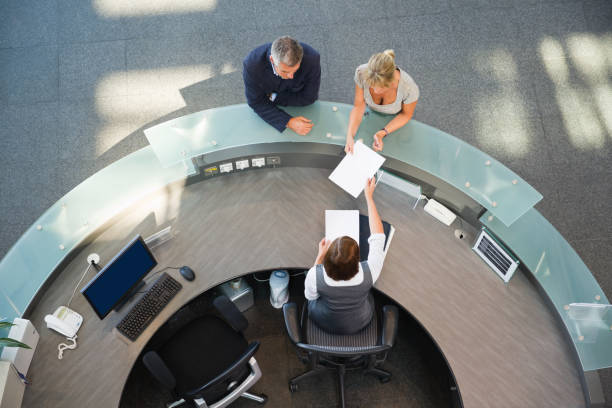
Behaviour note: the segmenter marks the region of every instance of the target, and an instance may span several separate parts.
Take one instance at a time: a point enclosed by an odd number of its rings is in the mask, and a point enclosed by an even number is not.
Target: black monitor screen
[[[81,291],[99,317],[104,318],[122,299],[126,295],[143,279],[145,275],[155,267],[157,263],[141,236],[137,236],[112,259]]]

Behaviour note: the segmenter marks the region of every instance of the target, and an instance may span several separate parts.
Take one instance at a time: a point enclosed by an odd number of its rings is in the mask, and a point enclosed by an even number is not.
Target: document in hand
[[[325,226],[326,230],[325,234],[325,238],[330,241],[342,236],[348,236],[354,239],[358,244],[360,239],[359,230],[360,219],[358,210],[325,210]]]
[[[367,179],[371,178],[382,165],[386,159],[366,146],[360,140],[354,144],[354,154],[347,154],[334,170],[329,177],[330,180],[342,188],[354,197],[357,198],[364,189]]]
[[[370,236],[369,217],[365,215],[359,214],[359,231],[360,237],[359,241],[360,255],[360,261],[366,261],[369,253],[369,244],[368,240]],[[382,221],[383,226],[383,230],[386,237],[383,259],[385,258],[394,235],[395,229],[392,225],[385,221]]]

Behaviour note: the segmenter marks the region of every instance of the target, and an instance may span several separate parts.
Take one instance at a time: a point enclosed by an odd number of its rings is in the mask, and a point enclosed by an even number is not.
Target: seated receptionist
[[[319,249],[315,264],[307,273],[305,281],[305,296],[308,301],[309,317],[322,329],[328,332],[338,334],[349,334],[357,332],[368,325],[374,313],[374,304],[370,293],[370,289],[381,273],[383,264],[385,237],[381,220],[373,200],[373,194],[375,187],[375,181],[373,177],[367,182],[364,192],[367,204],[370,230],[368,259],[360,264],[359,245],[352,238],[344,236],[336,239],[332,242],[322,239],[319,245]]]
[[[318,98],[321,77],[320,58],[319,53],[307,44],[299,43],[291,37],[284,36],[277,39],[271,44],[265,44],[252,50],[243,62],[243,78],[247,103],[261,118],[280,132],[284,131],[287,127],[301,135],[309,133],[313,125],[310,120],[302,116],[293,117],[276,106],[304,106],[314,103]]]
[[[419,88],[411,77],[404,71],[395,65],[395,55],[393,50],[385,50],[384,52],[373,55],[367,64],[360,65],[356,70],[354,79],[356,84],[355,89],[354,106],[350,114],[345,150],[348,153],[353,153],[354,137],[362,120],[367,105],[371,110],[385,114],[395,115],[385,126],[374,135],[373,149],[380,152],[383,148],[383,138],[408,123],[412,117],[419,97]]]

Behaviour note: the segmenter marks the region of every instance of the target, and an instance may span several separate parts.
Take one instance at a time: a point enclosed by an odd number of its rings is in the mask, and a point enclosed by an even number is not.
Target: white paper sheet
[[[345,235],[351,237],[359,244],[359,211],[355,210],[325,210],[325,226],[326,230],[325,235],[326,239],[332,241],[337,238]]]
[[[364,189],[367,179],[371,178],[382,165],[386,159],[359,141],[354,144],[354,153],[346,155],[329,177],[329,179],[354,197],[357,198]]]

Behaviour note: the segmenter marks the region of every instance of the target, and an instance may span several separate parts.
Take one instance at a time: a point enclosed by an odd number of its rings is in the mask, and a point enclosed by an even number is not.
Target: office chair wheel
[[[388,383],[390,381],[391,377],[392,376],[383,376],[385,377],[380,377],[379,379],[380,383],[385,384],[383,383]]]
[[[293,392],[291,393],[298,391],[298,384],[294,383],[289,383],[289,388],[290,392]]]

